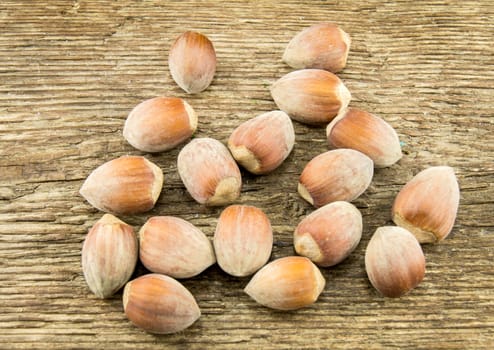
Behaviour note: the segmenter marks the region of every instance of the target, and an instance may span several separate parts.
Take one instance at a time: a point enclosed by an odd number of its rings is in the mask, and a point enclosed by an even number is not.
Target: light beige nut
[[[268,218],[261,209],[252,206],[244,205],[232,205],[223,210],[218,221],[213,241],[218,263],[222,270],[231,275],[239,277],[249,276],[265,265],[269,258],[271,253],[273,242],[273,237],[271,225]]]
[[[297,254],[307,257],[319,266],[326,267],[335,265],[339,263],[349,256],[352,251],[356,248],[361,239],[363,226],[362,221],[362,217],[358,209],[353,205],[344,201],[338,201],[326,205],[316,210],[303,219],[298,225],[294,234],[294,247]]]
[[[373,163],[371,159],[362,153],[351,149],[336,149],[321,154],[312,159],[305,167],[299,179],[298,192],[303,198],[316,207],[320,207],[331,202],[338,201],[352,201],[361,195],[368,187],[372,181],[373,173]]]
[[[324,70],[316,69],[305,69],[291,72],[287,74],[274,83],[271,88],[271,94],[275,102],[279,109],[285,112],[293,119],[306,124],[316,125],[327,124],[343,109],[347,107],[351,99],[351,95],[349,91],[340,79],[334,74]]]
[[[144,101],[137,105],[130,113],[124,125],[123,134],[124,138],[134,147],[145,152],[157,152],[170,150],[191,137],[197,128],[197,115],[191,106],[183,99],[171,97],[156,97]]]
[[[420,172],[405,185],[400,191],[395,199],[392,209],[392,219],[397,225],[405,228],[414,234],[420,243],[436,243],[441,241],[449,235],[454,225],[456,219],[460,197],[460,192],[458,183],[453,168],[446,166],[430,167]]]
[[[210,138],[196,138],[189,143],[179,152],[177,163],[178,171],[181,179],[184,185],[192,197],[199,203],[214,206],[218,206],[232,203],[239,197],[242,182],[240,171],[235,161],[226,147],[220,141]]]
[[[180,218],[171,216],[156,216],[148,219],[139,232],[140,242],[140,259],[144,266],[150,271],[167,275],[174,278],[189,278],[197,275],[216,262],[212,244],[204,233],[192,224]]]
[[[308,258],[295,256],[291,256],[275,260],[265,266],[254,275],[244,290],[248,295],[261,305],[271,308],[281,310],[295,310],[313,304],[317,299],[324,288],[325,284],[325,280],[318,268]]]
[[[150,333],[163,334],[175,333],[183,330],[191,326],[200,317],[201,313],[194,297],[182,284],[170,277],[158,274],[147,274],[131,281],[126,284],[123,295],[123,305],[126,316],[134,325]]]
[[[234,130],[228,141],[228,147],[236,161],[251,173],[256,174],[265,174],[270,172],[277,168],[288,156],[293,148],[295,140],[295,135],[293,125],[288,115],[281,111],[272,111],[260,115],[243,123]]]
[[[106,214],[100,219],[99,219],[89,231],[85,239],[82,249],[82,268],[85,279],[91,291],[99,298],[109,298],[125,285],[130,278],[135,268],[138,255],[138,247],[137,238],[132,227],[110,214]]]
[[[329,145],[335,148],[348,148],[360,151],[372,159],[376,168],[388,167],[400,160],[402,156],[400,142],[397,134],[393,127],[381,118],[363,110],[355,108],[349,108],[344,110],[336,117],[331,122],[328,126],[326,132]]]
[[[283,61],[292,67],[297,69],[308,68],[315,68],[327,70],[334,73],[342,70],[346,65],[351,42],[349,35],[345,32],[335,23],[318,23],[307,28],[296,34],[290,41],[285,50],[283,57]]]
[[[383,295],[387,297],[400,297],[416,287],[423,279],[425,275],[425,259],[420,245],[416,238],[408,231],[400,227],[390,226],[385,226],[377,229],[368,244],[365,255],[365,265],[368,277],[372,285]]]
[[[188,93],[197,93],[206,89],[212,83],[216,68],[216,54],[212,42],[204,35],[200,33],[191,31],[187,31],[178,37],[170,49],[169,60],[169,68],[173,79],[182,89]]]
[[[163,173],[159,167],[142,156],[123,156],[105,163],[94,170],[85,181],[80,190],[80,194],[93,206],[101,211],[119,214],[134,214],[148,211],[153,208],[161,192],[163,185]]]

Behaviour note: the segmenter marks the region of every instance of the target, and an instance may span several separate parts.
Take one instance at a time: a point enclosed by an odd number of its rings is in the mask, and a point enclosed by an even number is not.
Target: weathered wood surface
[[[208,348],[335,348],[492,349],[494,345],[494,105],[494,3],[490,1],[372,1],[337,2],[323,1],[247,2],[197,1],[1,1],[0,10],[0,348],[86,349],[103,348]],[[183,282],[197,298],[203,316],[194,326],[178,334],[166,336],[149,335],[132,326],[124,316],[120,294],[107,301],[98,300],[87,290],[80,266],[80,250],[86,232],[101,215],[77,194],[84,179],[98,164],[124,154],[139,154],[120,136],[127,113],[141,100],[158,95],[184,96],[201,116],[197,136],[212,136],[224,142],[238,123],[275,107],[268,90],[270,84],[291,69],[280,61],[284,46],[295,33],[313,23],[329,20],[338,22],[352,37],[353,43],[347,67],[340,75],[354,95],[351,104],[374,112],[393,124],[404,144],[404,158],[393,167],[376,171],[371,188],[355,202],[364,216],[365,227],[362,241],[350,258],[335,268],[322,269],[328,283],[317,304],[295,312],[275,312],[259,306],[241,291],[249,279],[230,278],[215,265],[199,276]],[[394,197],[403,184],[426,166],[444,164],[455,167],[461,187],[461,205],[453,233],[443,244],[424,246],[428,268],[424,282],[410,294],[397,300],[381,298],[369,284],[364,269],[364,250],[376,227],[391,223],[389,212]],[[306,162],[326,149],[324,130],[296,124],[296,147],[286,162],[270,176],[256,177],[245,174],[241,201],[265,209],[276,231],[272,259],[293,254],[291,234],[299,220],[313,209],[296,194],[296,180]],[[174,38],[187,29],[199,30],[212,38],[220,61],[212,86],[202,94],[187,96],[172,82],[167,65],[168,50]],[[163,168],[166,178],[163,192],[155,209],[144,215],[121,217],[138,229],[149,216],[158,214],[175,215],[188,219],[212,236],[221,208],[207,209],[195,203],[186,193],[176,171],[177,148],[170,152],[147,156]],[[136,276],[145,272],[143,267],[137,268]]]

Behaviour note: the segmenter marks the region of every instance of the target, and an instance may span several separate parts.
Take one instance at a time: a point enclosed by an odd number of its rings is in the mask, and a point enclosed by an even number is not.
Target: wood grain
[[[0,9],[0,348],[88,349],[105,348],[253,349],[302,348],[380,349],[385,348],[436,349],[492,349],[494,345],[494,111],[494,3],[490,1],[316,1],[245,1],[241,2],[199,1],[37,1],[3,0]],[[210,136],[225,142],[233,129],[241,122],[276,107],[269,94],[269,85],[291,69],[280,61],[285,45],[296,32],[320,21],[337,21],[353,38],[347,69],[339,74],[353,94],[352,105],[374,112],[395,127],[403,143],[404,159],[390,168],[377,170],[371,187],[355,203],[364,215],[363,239],[351,257],[336,267],[322,269],[328,283],[318,302],[309,308],[287,313],[271,311],[258,305],[241,291],[249,279],[229,277],[215,265],[199,276],[182,282],[195,296],[203,314],[198,322],[182,333],[166,336],[149,335],[132,326],[124,317],[120,294],[107,301],[98,300],[87,290],[80,266],[80,250],[87,231],[101,215],[77,194],[86,176],[101,163],[125,154],[141,154],[124,141],[121,128],[128,113],[139,101],[159,95],[183,96],[199,114],[198,136]],[[424,246],[428,267],[424,282],[410,294],[397,300],[381,298],[367,280],[364,268],[364,250],[375,228],[391,223],[389,213],[395,194],[414,174],[428,166],[443,164],[454,166],[461,186],[460,210],[451,236],[442,244]],[[295,123],[296,145],[288,160],[272,174],[258,178],[245,173],[240,203],[256,205],[268,214],[276,234],[272,259],[293,254],[292,234],[296,224],[313,209],[296,194],[296,183],[301,170],[311,158],[327,149],[324,130]],[[166,60],[173,39],[188,29],[203,31],[214,43],[218,58],[217,72],[211,86],[201,94],[187,96],[172,81]],[[179,149],[147,156],[165,172],[165,186],[156,208],[144,215],[121,217],[138,229],[149,216],[161,214],[180,216],[201,227],[211,238],[221,208],[207,209],[195,203],[185,190],[177,174],[176,159]],[[144,267],[138,266],[135,276],[145,273]]]

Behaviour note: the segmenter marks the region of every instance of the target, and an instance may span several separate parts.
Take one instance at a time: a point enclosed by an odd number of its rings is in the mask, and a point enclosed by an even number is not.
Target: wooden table
[[[494,349],[494,218],[494,3],[490,1],[332,1],[220,1],[38,1],[2,0],[0,10],[0,348],[83,349],[165,349],[265,349],[286,348],[367,349],[390,348],[431,349]],[[128,113],[139,101],[159,95],[184,97],[200,115],[197,136],[210,136],[225,142],[233,129],[243,121],[276,107],[269,94],[269,85],[290,70],[280,59],[287,42],[299,30],[320,21],[336,21],[351,35],[353,41],[347,67],[340,75],[353,94],[351,105],[374,112],[395,127],[403,144],[404,159],[390,168],[377,170],[370,188],[354,202],[364,215],[363,239],[354,253],[340,265],[322,270],[328,284],[315,305],[295,312],[275,312],[257,304],[241,291],[249,279],[229,277],[215,265],[199,276],[182,282],[195,296],[203,313],[199,321],[184,332],[166,336],[150,335],[132,326],[124,315],[120,293],[108,300],[98,300],[88,291],[80,267],[81,246],[88,230],[102,215],[77,193],[83,181],[93,169],[106,161],[125,154],[141,154],[123,140],[122,127]],[[391,224],[390,207],[399,189],[415,174],[428,166],[445,164],[454,167],[461,186],[461,204],[452,235],[439,245],[423,245],[428,265],[424,282],[408,295],[398,299],[383,298],[370,286],[364,268],[364,251],[375,228]],[[272,259],[293,254],[292,235],[295,225],[314,209],[296,194],[297,179],[307,161],[326,150],[325,130],[295,123],[296,145],[288,160],[271,175],[258,177],[243,173],[244,183],[240,203],[256,205],[269,215],[276,235]],[[172,81],[166,61],[172,41],[185,30],[201,31],[213,40],[219,61],[213,84],[203,93],[188,96]],[[206,208],[192,201],[178,177],[175,161],[180,147],[169,152],[145,155],[165,171],[165,186],[156,206],[149,214],[120,217],[138,229],[149,216],[176,215],[191,221],[212,238],[221,208]],[[146,273],[140,265],[134,275]]]

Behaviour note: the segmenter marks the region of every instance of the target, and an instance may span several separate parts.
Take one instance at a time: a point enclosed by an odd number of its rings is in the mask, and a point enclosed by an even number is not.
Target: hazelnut
[[[216,229],[213,242],[218,264],[225,272],[231,275],[239,277],[247,276],[252,274],[264,265],[269,259],[271,253],[273,242],[273,237],[271,225],[268,218],[261,209],[252,206],[242,205],[232,205],[223,210],[219,218]]]
[[[200,33],[191,31],[187,31],[178,37],[170,49],[169,60],[169,68],[173,79],[182,89],[188,93],[197,93],[206,89],[210,84],[213,79],[216,68],[216,54],[212,42],[204,35]]]
[[[107,162],[95,169],[88,177],[80,189],[80,194],[93,206],[101,211],[122,214],[134,214],[148,211],[153,208],[160,194],[163,184],[163,173],[159,167],[145,158],[140,156],[124,156]]]
[[[261,305],[271,308],[281,310],[295,310],[313,304],[317,299],[324,288],[325,280],[318,268],[308,258],[295,256],[291,256],[275,260],[265,266],[254,275],[244,290],[248,295]]]
[[[335,148],[348,148],[360,151],[372,159],[376,168],[388,167],[397,162],[402,156],[400,142],[397,134],[393,127],[386,122],[381,118],[365,111],[354,108],[349,108],[344,110],[336,117],[331,122],[327,128],[327,137],[329,145]]]
[[[197,275],[216,262],[216,260],[211,242],[209,240],[202,231],[192,224],[178,217],[166,216],[150,217],[139,232],[140,242],[140,259],[144,266],[150,271],[167,275],[174,278],[189,278]]]
[[[211,138],[196,138],[189,143],[179,152],[177,163],[179,175],[186,188],[192,197],[199,203],[214,206],[218,206],[231,203],[239,197],[242,182],[240,171],[235,161],[226,147],[220,142]]]
[[[405,294],[414,288],[423,280],[425,273],[425,259],[420,245],[416,238],[408,231],[400,227],[386,226],[377,229],[368,244],[365,255],[365,265],[368,277],[372,285],[383,295],[387,297],[399,297]]]
[[[123,131],[123,135],[128,142],[134,147],[145,152],[156,152],[165,151],[173,148],[191,137],[197,127],[197,116],[192,107],[186,102],[180,98],[164,97],[156,97],[142,102],[135,107],[130,113],[125,123]]]
[[[260,115],[243,123],[234,130],[229,139],[228,143],[228,147],[236,161],[251,173],[256,174],[265,174],[270,172],[277,168],[288,156],[293,148],[295,140],[295,135],[293,125],[288,115],[281,111],[272,111]]]
[[[137,238],[132,227],[110,214],[106,214],[100,219],[99,219],[89,231],[85,239],[82,249],[82,268],[85,279],[91,291],[99,298],[108,298],[118,291],[130,278],[135,268],[138,254],[138,247]]]
[[[316,207],[320,207],[334,201],[351,201],[357,198],[367,189],[371,182],[373,175],[373,163],[371,159],[362,153],[351,149],[338,149],[326,152],[319,155],[312,159],[305,167],[299,179],[298,192],[303,198]]]
[[[318,69],[305,69],[291,72],[287,74],[274,83],[271,88],[271,94],[275,102],[279,109],[285,112],[293,119],[302,123],[316,125],[327,124],[343,109],[347,107],[351,99],[351,95],[349,91],[338,77],[332,73]]]
[[[349,256],[351,252],[355,249],[360,241],[362,233],[362,217],[358,209],[353,205],[347,202],[342,201],[338,201],[326,205],[316,210],[303,219],[296,228],[294,235],[294,244],[295,250],[299,255],[306,256],[319,266],[326,267],[335,265],[339,263]]]
[[[349,35],[334,23],[319,23],[311,26],[303,30],[294,36],[286,47],[283,57],[283,61],[293,68],[299,69],[306,68],[315,68],[327,70],[334,73],[342,70],[346,64],[351,42]]]
[[[175,333],[183,330],[189,327],[200,317],[201,313],[193,295],[180,283],[172,278],[164,275],[156,274],[148,274],[135,279],[127,283],[124,289],[123,298],[123,305],[126,316],[134,325],[150,333],[163,334]]]
[[[458,183],[453,168],[446,166],[430,167],[420,172],[405,185],[400,191],[395,199],[392,209],[392,219],[397,225],[405,228],[414,234],[420,243],[436,243],[446,238],[452,230],[456,218],[460,197],[460,192]]]

